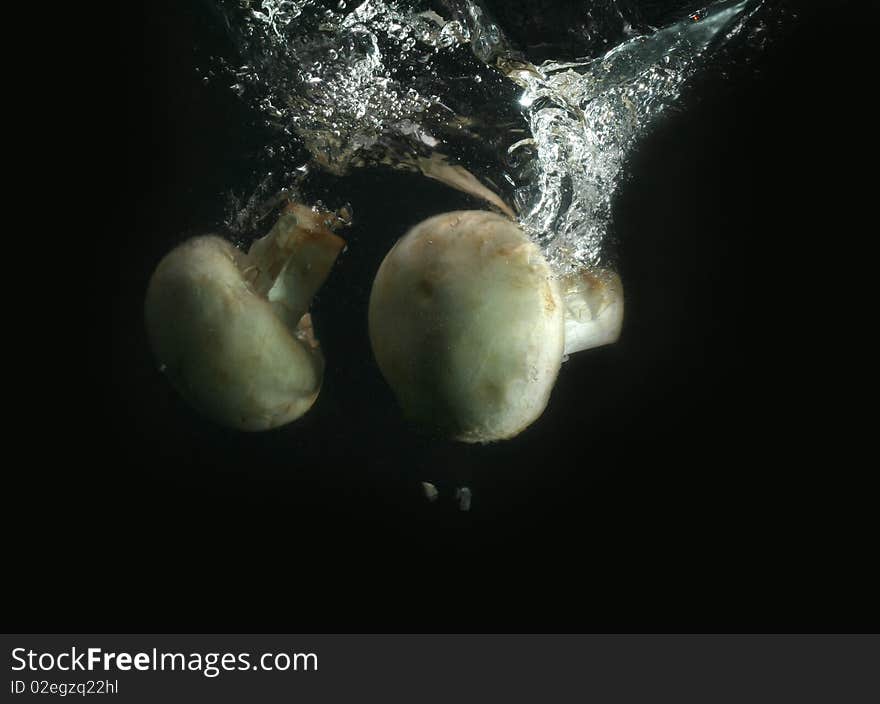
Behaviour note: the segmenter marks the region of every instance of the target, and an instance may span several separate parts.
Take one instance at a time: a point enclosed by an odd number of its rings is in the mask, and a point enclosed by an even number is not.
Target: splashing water
[[[603,55],[550,60],[534,65],[511,44],[481,4],[472,0],[416,0],[221,0],[218,6],[244,63],[235,72],[234,91],[255,104],[275,129],[287,168],[301,181],[309,176],[306,160],[335,175],[378,163],[429,174],[426,165],[444,164],[465,169],[491,191],[497,208],[513,214],[560,272],[607,261],[612,201],[627,155],[656,119],[676,102],[687,79],[738,37],[750,41],[764,30],[763,0],[718,1],[660,29],[637,31],[614,2],[608,7],[623,19],[628,38]],[[248,220],[241,211],[235,220]]]

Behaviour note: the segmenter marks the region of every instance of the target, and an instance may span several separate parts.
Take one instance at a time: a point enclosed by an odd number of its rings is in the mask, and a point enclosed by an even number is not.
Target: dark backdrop
[[[40,381],[17,408],[25,452],[10,456],[3,510],[7,537],[8,629],[60,631],[866,631],[878,627],[868,575],[875,544],[870,460],[855,449],[870,428],[870,412],[853,406],[852,394],[867,396],[854,311],[864,285],[856,265],[869,230],[861,222],[869,189],[855,168],[870,165],[861,70],[866,61],[844,4],[803,14],[750,70],[696,82],[688,108],[667,119],[636,153],[615,210],[628,312],[622,338],[615,346],[577,355],[564,365],[546,414],[517,439],[486,447],[457,445],[421,435],[404,422],[371,357],[364,318],[372,276],[390,244],[431,207],[437,212],[470,204],[445,187],[406,176],[361,172],[346,182],[356,219],[344,254],[313,307],[328,366],[318,403],[303,419],[279,431],[249,436],[219,429],[192,413],[153,367],[143,327],[142,304],[147,278],[161,256],[186,236],[211,229],[223,213],[224,192],[255,162],[257,120],[219,80],[205,85],[194,69],[229,48],[200,2],[154,2],[90,18],[92,33],[76,36],[59,82],[69,119],[63,130],[78,154],[44,177],[66,184],[53,208],[47,198],[27,260],[50,261],[51,285],[31,282],[33,310],[44,312],[24,360]],[[473,509],[461,514],[448,499],[429,506],[419,495],[420,480],[433,480],[448,494],[463,483],[473,488]]]

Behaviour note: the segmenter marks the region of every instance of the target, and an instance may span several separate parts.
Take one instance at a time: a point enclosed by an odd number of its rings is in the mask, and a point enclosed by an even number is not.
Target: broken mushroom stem
[[[624,307],[623,290],[621,279],[617,273],[609,269],[586,267],[576,272],[559,278],[559,286],[564,304],[564,354],[567,355],[616,342],[619,338],[622,327]]]

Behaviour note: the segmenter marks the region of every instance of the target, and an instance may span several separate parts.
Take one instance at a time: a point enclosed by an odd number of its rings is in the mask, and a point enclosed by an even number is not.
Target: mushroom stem
[[[561,278],[559,286],[564,302],[565,355],[613,343],[618,340],[622,326],[624,307],[623,288],[619,275],[611,270],[587,268]]]
[[[283,303],[291,316],[298,312],[295,318],[296,323],[308,309],[308,303],[326,279],[335,260],[345,245],[344,240],[332,232],[332,228],[339,225],[339,218],[331,213],[317,212],[299,203],[289,203],[268,234],[252,243],[247,255],[258,270],[253,285],[256,292],[266,296],[270,301]]]
[[[252,257],[259,258],[259,266],[268,267],[269,271],[276,269],[278,261],[283,261],[282,267],[266,295],[278,317],[291,329],[301,329],[304,325],[302,319],[307,313],[311,300],[326,279],[332,266],[345,244],[344,240],[333,233],[317,213],[299,206],[299,210],[294,207],[283,214],[271,232],[264,238],[255,242],[250,251]],[[262,243],[266,238],[272,238],[271,243]]]

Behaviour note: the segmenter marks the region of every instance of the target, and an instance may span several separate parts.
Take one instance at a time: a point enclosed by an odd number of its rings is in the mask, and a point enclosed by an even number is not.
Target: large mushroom
[[[457,211],[434,216],[413,227],[387,254],[375,277],[369,304],[369,333],[376,361],[407,417],[464,442],[490,442],[515,436],[538,418],[545,408],[565,354],[616,341],[619,336],[623,311],[621,279],[611,271],[585,270],[566,277],[557,277],[537,245],[511,220],[489,211]]]

